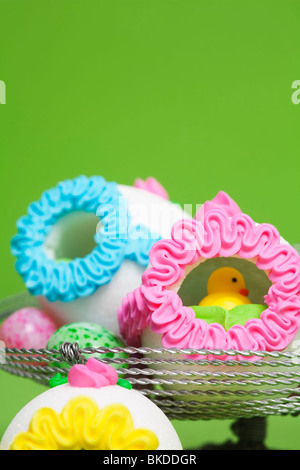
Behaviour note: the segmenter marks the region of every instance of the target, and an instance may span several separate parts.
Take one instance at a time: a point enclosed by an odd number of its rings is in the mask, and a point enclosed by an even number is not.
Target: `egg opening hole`
[[[85,258],[96,246],[95,237],[96,231],[99,225],[99,218],[95,214],[82,211],[77,211],[64,216],[55,223],[46,238],[44,244],[45,251],[48,257],[52,259],[68,261],[77,258]]]
[[[261,313],[268,307],[265,302],[264,298],[272,284],[266,272],[258,269],[254,261],[246,260],[238,257],[218,258],[209,259],[202,262],[189,272],[179,287],[178,294],[184,305],[194,308],[196,318],[200,318],[208,323],[221,323],[227,331],[234,324],[244,324],[248,319],[255,318],[260,318]],[[226,268],[232,268],[242,275],[244,282],[243,294],[247,300],[244,304],[238,304],[227,307],[227,305],[222,305],[222,300],[219,304],[209,302],[207,286],[209,277],[220,268]],[[238,286],[240,280],[238,275],[233,275],[226,281],[232,283],[233,286]],[[226,293],[226,289],[219,288]],[[222,297],[222,291],[219,296]]]

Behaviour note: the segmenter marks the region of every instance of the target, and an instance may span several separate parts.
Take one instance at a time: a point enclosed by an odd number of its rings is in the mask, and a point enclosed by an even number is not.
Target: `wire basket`
[[[265,418],[271,415],[288,415],[297,416],[300,412],[300,354],[289,352],[273,352],[242,350],[172,349],[143,347],[139,348],[130,347],[120,348],[93,347],[82,349],[75,343],[63,343],[59,350],[51,349],[15,349],[4,348],[0,357],[0,369],[17,376],[28,378],[38,383],[48,386],[50,378],[59,373],[66,377],[69,369],[61,365],[66,362],[70,365],[86,362],[89,356],[96,353],[99,360],[107,364],[113,364],[122,378],[126,378],[135,389],[149,398],[172,420],[196,420],[258,418]],[[25,293],[0,302],[0,321],[18,308],[37,304],[35,299]],[[127,353],[128,357],[103,357],[108,353],[121,353]],[[251,360],[251,356],[260,357],[257,361]],[[207,359],[207,355],[213,355],[214,359]],[[231,359],[218,359],[225,355]],[[197,359],[192,358],[196,353]]]

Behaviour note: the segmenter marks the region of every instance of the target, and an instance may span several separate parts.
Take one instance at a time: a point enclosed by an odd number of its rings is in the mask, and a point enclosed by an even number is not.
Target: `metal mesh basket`
[[[108,364],[114,364],[122,378],[126,378],[133,386],[159,406],[170,419],[183,420],[196,420],[253,418],[266,417],[270,415],[298,415],[300,411],[300,355],[293,353],[240,350],[209,350],[149,348],[144,347],[140,348],[127,347],[123,348],[90,348],[80,349],[77,343],[64,343],[59,350],[38,349],[13,349],[5,348],[2,352],[0,368],[9,373],[32,380],[48,386],[50,378],[59,373],[63,376],[67,376],[68,368],[62,367],[62,363],[72,364],[85,362],[90,355],[97,353],[102,361]],[[0,302],[0,321],[17,308],[37,304],[29,294],[25,293]],[[119,353],[124,352],[128,354],[127,358],[113,358],[103,357],[108,353]],[[220,359],[225,354],[231,358],[225,361]],[[260,357],[257,361],[250,360],[251,356]],[[206,355],[213,355],[214,359],[208,360]],[[197,360],[193,359],[194,354],[199,355]],[[128,364],[126,369],[121,365]]]

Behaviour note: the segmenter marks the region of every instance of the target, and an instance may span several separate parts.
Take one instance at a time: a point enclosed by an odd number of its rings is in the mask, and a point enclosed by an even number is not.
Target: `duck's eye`
[[[232,282],[236,283],[237,282],[237,278],[233,277],[235,278],[232,278]]]

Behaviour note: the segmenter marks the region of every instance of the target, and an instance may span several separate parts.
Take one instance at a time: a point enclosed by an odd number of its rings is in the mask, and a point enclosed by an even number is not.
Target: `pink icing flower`
[[[84,364],[77,364],[72,367],[69,372],[68,377],[68,382],[70,386],[75,387],[86,387],[99,388],[111,385],[115,385],[118,380],[118,374],[114,368],[106,364],[102,363],[95,358],[91,358]]]
[[[169,200],[169,196],[167,192],[164,188],[156,179],[152,177],[148,177],[145,181],[139,178],[135,180],[134,185],[134,187],[148,191],[161,197],[165,199]]]
[[[206,201],[203,206],[201,206],[195,217],[198,220],[202,220],[205,212],[212,210],[220,210],[227,214],[230,218],[234,215],[242,212],[241,210],[234,200],[229,197],[224,191],[220,191],[215,197],[212,201]]]

